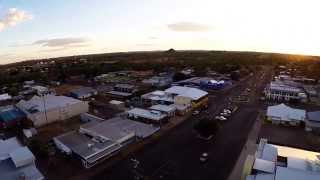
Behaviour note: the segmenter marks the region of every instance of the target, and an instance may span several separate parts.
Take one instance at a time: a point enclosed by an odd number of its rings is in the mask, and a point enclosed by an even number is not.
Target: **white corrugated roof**
[[[188,97],[194,100],[197,100],[207,95],[208,93],[205,91],[200,90],[200,89],[188,87],[180,86],[172,86],[172,87],[165,90],[165,92],[173,94],[176,94],[180,96]]]
[[[253,169],[267,173],[274,173],[275,171],[275,162],[262,159],[256,158],[254,164]]]
[[[6,140],[0,140],[0,161],[3,160],[10,158],[10,155],[8,155],[16,149],[22,147],[22,146],[19,142],[16,137],[11,138]]]
[[[291,119],[296,120],[304,121],[306,117],[306,111],[304,110],[297,109],[289,107],[284,104],[278,104],[280,105],[270,106],[268,107],[267,112],[267,116],[271,117],[276,118],[283,121],[290,121]]]
[[[134,108],[128,111],[127,112],[127,113],[132,115],[137,116],[144,118],[153,120],[157,120],[157,121],[162,119],[166,117],[166,115],[161,113],[162,112],[152,110],[148,110],[139,108]],[[153,113],[153,112],[157,112],[158,113]]]
[[[11,151],[10,156],[16,167],[19,167],[24,166],[30,164],[34,162],[35,158],[31,151],[26,147],[21,147],[19,148],[18,148],[12,152]]]
[[[319,180],[320,178],[320,173],[318,173],[310,171],[297,170],[297,169],[286,168],[278,166],[276,172],[275,180]]]
[[[173,105],[165,105],[157,104],[159,105],[154,105],[149,108],[149,109],[156,110],[164,112],[171,112],[176,110],[176,107]]]
[[[21,100],[18,104],[17,104],[19,108],[22,108],[28,111],[30,109],[35,109],[41,112],[45,111],[44,110],[44,103],[47,110],[56,108],[60,107],[64,107],[68,105],[76,104],[82,101],[70,97],[62,96],[47,95],[43,97],[35,96],[28,101]]]
[[[12,99],[12,95],[11,97],[8,93],[4,94],[1,94],[0,97],[0,101],[3,101]]]

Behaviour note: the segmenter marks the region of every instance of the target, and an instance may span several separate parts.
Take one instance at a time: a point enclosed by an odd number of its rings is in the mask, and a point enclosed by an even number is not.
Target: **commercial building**
[[[298,87],[291,85],[288,84],[281,81],[273,81],[266,87],[264,91],[266,99],[270,100],[279,101],[298,101],[305,102],[307,101],[307,97],[306,93],[304,93],[302,89]]]
[[[84,99],[89,98],[93,96],[98,94],[98,91],[90,87],[84,87],[70,91],[70,96],[78,99]]]
[[[304,110],[292,108],[283,104],[278,104],[280,105],[270,106],[267,109],[267,113],[266,115],[268,120],[272,122],[274,124],[280,124],[296,126],[305,121],[306,117],[306,111]]]
[[[211,90],[209,89],[216,90],[221,89],[225,87],[227,83],[223,80],[217,80],[210,77],[194,77],[187,79],[172,83],[173,86],[183,86],[199,88],[204,89]]]
[[[88,112],[89,107],[88,102],[82,101],[69,97],[63,96],[59,96],[48,95],[41,97],[35,96],[28,101],[22,100],[18,103],[16,105],[20,110],[24,112],[35,127],[39,127],[53,122],[65,120],[78,115]]]
[[[305,123],[305,130],[307,131],[311,131],[317,134],[320,134],[320,111],[312,111],[314,112],[309,112],[307,113],[307,117]]]
[[[158,105],[154,105],[148,108],[151,110],[160,111],[162,113],[163,113],[169,117],[173,117],[175,116],[176,108],[174,105],[175,104],[168,105],[156,104]]]
[[[172,94],[164,91],[157,90],[143,95],[142,94],[141,98],[144,104],[151,105],[161,104],[165,105],[169,105],[174,103],[174,98]]]
[[[208,103],[208,93],[202,90],[196,88],[181,86],[173,86],[163,91],[159,91],[159,90],[148,93],[141,96],[142,101],[146,104],[153,105],[159,104],[166,105],[174,104],[174,105],[181,115],[182,114],[186,112],[187,112],[193,108],[206,107],[207,107]]]
[[[32,180],[42,180],[45,178],[37,168],[35,164],[35,158],[31,151],[26,147],[23,147],[18,140],[14,137],[6,140],[0,140],[0,179],[3,180],[15,180],[19,179]]]
[[[21,123],[22,123],[22,121],[26,119],[26,114],[22,112],[22,111],[11,105],[7,106],[0,107],[0,129],[3,128],[8,128],[13,127]]]
[[[245,162],[241,179],[244,180],[316,180],[320,179],[320,165],[316,162],[319,162],[320,153],[313,152],[289,147],[273,145],[268,143],[266,139],[261,139],[256,151],[255,155],[249,155]]]
[[[148,137],[154,133],[159,130],[159,128],[149,125],[118,117],[103,121],[91,121],[80,127],[79,131],[73,131],[59,136],[54,138],[54,141],[57,147],[63,152],[68,154],[72,154],[81,159],[82,163],[84,167],[89,168],[113,156],[118,153],[121,149],[127,145],[136,141],[136,139],[142,139]]]
[[[208,105],[208,93],[205,91],[195,88],[186,87],[180,86],[172,86],[172,87],[165,90],[166,93],[169,93],[173,95],[174,97],[174,104],[176,105],[177,109],[182,108],[187,108],[191,107],[192,108],[207,107]]]
[[[168,120],[168,118],[166,114],[159,112],[161,111],[151,110],[138,108],[134,108],[126,112],[128,116],[128,118],[134,120],[143,122],[148,123],[156,124],[161,126],[161,124],[166,123]]]

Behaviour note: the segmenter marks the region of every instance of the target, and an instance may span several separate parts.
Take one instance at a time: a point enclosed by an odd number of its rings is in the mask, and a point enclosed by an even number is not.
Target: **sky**
[[[24,60],[83,54],[134,51],[165,50],[172,48],[179,50],[222,50],[275,52],[314,55],[320,55],[320,9],[320,0],[51,0],[47,1],[37,0],[0,0],[0,65]]]

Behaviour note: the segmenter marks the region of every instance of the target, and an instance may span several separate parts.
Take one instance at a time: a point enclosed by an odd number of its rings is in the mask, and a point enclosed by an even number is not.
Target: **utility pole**
[[[41,94],[41,98],[42,96],[44,110],[46,122],[48,124],[47,112],[46,111],[46,106],[44,94]]]

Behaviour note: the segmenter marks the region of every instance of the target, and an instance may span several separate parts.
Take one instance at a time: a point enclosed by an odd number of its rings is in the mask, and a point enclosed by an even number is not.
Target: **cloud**
[[[15,26],[20,23],[24,21],[32,19],[32,15],[22,10],[21,10],[14,8],[10,8],[7,13],[6,13],[4,17],[0,18],[0,31],[1,31],[6,28],[9,27]]]
[[[40,45],[43,47],[70,47],[84,47],[89,45],[87,44],[90,40],[86,38],[78,37],[80,38],[61,38],[47,39],[35,41],[32,45]]]
[[[167,26],[170,30],[174,31],[183,32],[199,32],[210,31],[211,29],[211,27],[207,25],[203,24],[196,23],[192,22],[176,22],[178,23],[168,24]]]

